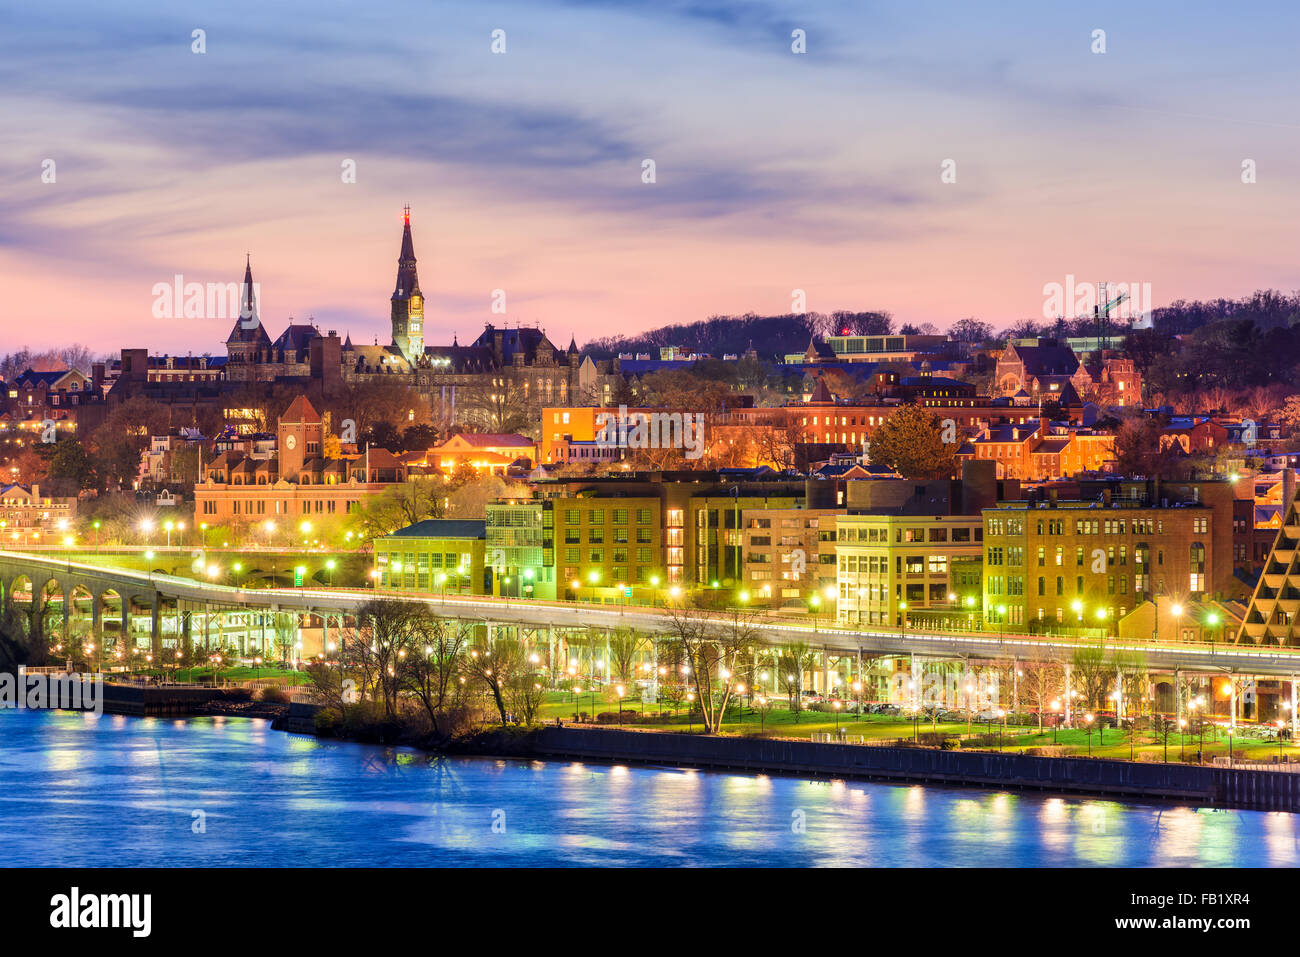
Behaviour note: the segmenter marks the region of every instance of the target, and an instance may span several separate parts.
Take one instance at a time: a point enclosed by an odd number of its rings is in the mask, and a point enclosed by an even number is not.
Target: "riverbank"
[[[762,773],[1045,792],[1251,810],[1300,812],[1300,765],[1281,764],[1278,770],[1021,753],[985,750],[951,750],[920,746],[818,742],[756,736],[729,736],[629,730],[595,726],[562,726],[557,724],[525,729],[513,727],[485,729],[435,742],[402,737],[383,743],[402,744],[446,754],[520,759],[579,760]],[[292,732],[316,734],[315,706],[295,703],[276,727]]]
[[[756,738],[738,738],[586,728],[546,727],[502,739],[502,756],[589,760],[752,772],[838,777],[869,780],[1067,793],[1145,801],[1163,801],[1248,810],[1300,811],[1300,773],[1177,764],[1156,764],[1099,759],[1035,756],[984,751],[949,751],[927,748],[883,747]],[[494,739],[486,737],[473,743],[490,747]]]

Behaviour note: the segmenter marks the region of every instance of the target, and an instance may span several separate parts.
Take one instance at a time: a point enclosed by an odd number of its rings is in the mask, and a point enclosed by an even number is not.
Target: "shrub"
[[[940,745],[941,749],[946,751],[959,750],[961,747],[961,743],[960,739],[954,738],[945,738]]]
[[[285,690],[277,686],[272,686],[263,687],[260,692],[259,699],[262,703],[286,704],[290,702],[290,697]]]
[[[316,732],[321,737],[332,737],[337,733],[340,725],[340,719],[338,713],[331,709],[323,708],[314,715],[314,721]]]

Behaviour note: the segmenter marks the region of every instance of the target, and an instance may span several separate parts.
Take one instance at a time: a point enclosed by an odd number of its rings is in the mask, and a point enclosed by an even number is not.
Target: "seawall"
[[[1073,793],[1129,800],[1153,800],[1242,809],[1300,811],[1300,773],[1161,763],[1146,763],[1084,758],[1049,758],[997,752],[880,747],[757,738],[742,738],[544,726],[533,734],[532,749],[537,757],[582,759],[693,767],[703,769],[855,778],[859,779]]]

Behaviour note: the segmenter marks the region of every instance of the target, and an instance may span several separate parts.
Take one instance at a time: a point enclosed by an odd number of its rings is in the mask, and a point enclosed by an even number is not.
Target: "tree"
[[[973,318],[965,318],[955,322],[949,329],[949,335],[954,341],[971,344],[981,344],[994,338],[994,330],[990,324]]]
[[[531,672],[512,676],[505,686],[505,699],[513,716],[518,723],[527,726],[533,724],[536,716],[545,700],[545,687],[540,679],[540,674]]]
[[[1292,429],[1300,428],[1300,394],[1287,396],[1276,416],[1279,423],[1287,426]]]
[[[493,641],[483,638],[473,644],[464,662],[467,673],[475,678],[491,695],[503,726],[509,721],[506,699],[507,692],[521,676],[528,674],[530,670],[522,643],[516,639],[502,638]]]
[[[128,399],[109,412],[102,423],[90,436],[89,447],[95,459],[96,470],[102,479],[117,487],[129,487],[138,475],[142,453],[149,443],[150,436],[166,434],[170,427],[170,409],[138,394]]]
[[[934,479],[951,477],[957,470],[956,450],[958,446],[956,441],[945,442],[944,430],[937,416],[919,406],[905,405],[894,411],[872,435],[869,441],[869,457],[872,464],[883,465],[895,469],[906,479]]]
[[[791,710],[795,715],[797,720],[802,708],[802,688],[803,674],[816,666],[816,653],[806,642],[788,642],[781,646],[776,666],[779,681],[786,692]]]
[[[693,687],[706,733],[717,733],[735,688],[733,674],[751,655],[759,637],[751,616],[737,608],[722,616],[711,616],[699,610],[677,607],[669,610],[669,632],[677,653],[689,669],[688,679]]]
[[[1049,708],[1049,703],[1063,693],[1063,670],[1058,663],[1049,661],[1034,661],[1022,663],[1021,668],[1023,678],[1021,685],[1030,699],[1034,701],[1038,712],[1038,724],[1040,733],[1043,728],[1043,714]]]
[[[610,672],[615,678],[626,685],[635,678],[635,661],[637,656],[647,645],[646,638],[631,628],[618,628],[610,636],[608,640]]]
[[[458,680],[464,670],[466,649],[469,643],[471,626],[465,621],[441,619],[431,615],[420,619],[418,626],[420,646],[410,655],[406,670],[406,684],[423,707],[432,724],[435,735],[445,731],[440,725],[441,718],[457,697],[461,686]]]
[[[360,674],[362,693],[377,694],[387,718],[396,719],[399,694],[407,682],[407,666],[413,654],[422,653],[424,640],[429,630],[430,611],[424,605],[391,599],[377,599],[362,604],[357,610],[358,629],[351,640],[345,640],[340,656],[347,668]]]
[[[422,477],[395,485],[367,498],[355,513],[364,541],[383,536],[422,520],[442,517],[448,485],[440,478]]]
[[[1072,658],[1073,681],[1081,687],[1084,703],[1090,709],[1095,709],[1099,702],[1103,701],[1107,693],[1108,680],[1114,673],[1112,668],[1106,661],[1104,649],[1100,644],[1083,646],[1076,648]]]
[[[1161,450],[1160,441],[1163,426],[1159,420],[1152,418],[1124,420],[1116,433],[1114,449],[1116,474],[1134,477],[1140,476],[1172,479],[1185,475],[1189,465],[1173,444]]]
[[[480,376],[475,384],[457,389],[457,422],[476,433],[519,434],[538,437],[540,418],[533,403],[507,379],[487,378]]]
[[[94,488],[97,482],[97,477],[94,461],[81,443],[73,437],[61,437],[53,446],[49,458],[48,479],[54,483],[52,490],[55,494],[76,495],[79,490]]]

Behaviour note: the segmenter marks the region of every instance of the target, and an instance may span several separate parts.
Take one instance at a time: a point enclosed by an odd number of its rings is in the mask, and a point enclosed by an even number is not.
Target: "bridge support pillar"
[[[151,599],[150,610],[150,640],[151,650],[155,661],[162,661],[162,640],[160,615],[161,607],[160,596],[155,592]]]
[[[104,647],[103,636],[101,632],[102,595],[92,595],[91,606],[91,639],[102,652],[106,650]]]
[[[1071,705],[1072,695],[1072,666],[1067,662],[1064,666],[1064,722],[1067,727],[1072,726],[1072,709]]]

